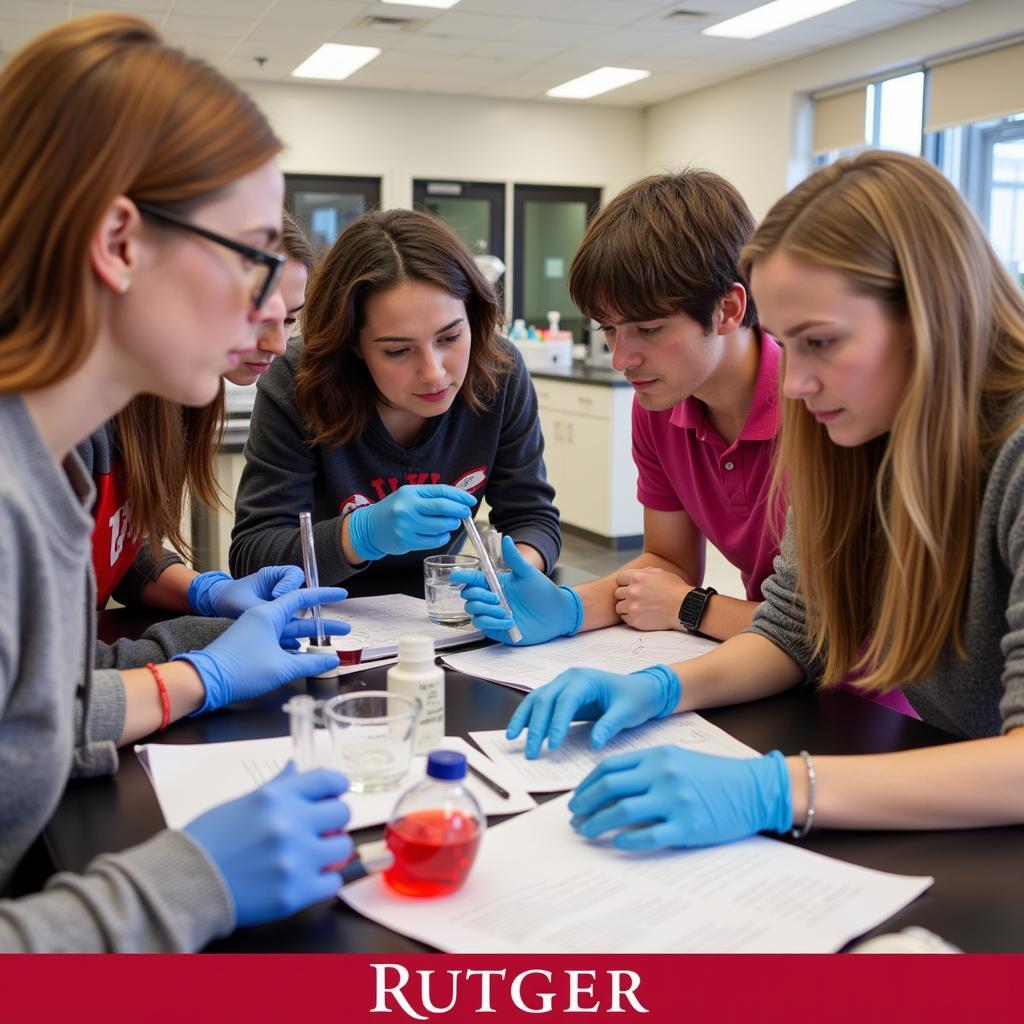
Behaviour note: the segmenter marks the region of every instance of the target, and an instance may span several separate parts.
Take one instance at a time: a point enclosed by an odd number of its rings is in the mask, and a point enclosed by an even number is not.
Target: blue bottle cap
[[[467,761],[465,755],[458,752],[443,750],[429,752],[427,766],[427,774],[431,777],[444,780],[453,780],[465,778]]]

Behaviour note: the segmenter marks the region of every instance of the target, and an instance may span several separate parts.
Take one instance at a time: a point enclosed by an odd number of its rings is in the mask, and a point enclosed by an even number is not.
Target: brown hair
[[[43,33],[12,58],[0,74],[0,304],[0,393],[44,388],[67,377],[84,362],[98,333],[101,288],[89,264],[89,247],[103,213],[119,194],[187,212],[274,156],[282,147],[264,117],[245,94],[210,66],[166,45],[147,21],[125,14],[99,14],[66,21]],[[152,539],[166,536],[181,545],[180,516],[186,481],[204,501],[215,495],[208,445],[182,446],[182,435],[191,440],[212,428],[202,426],[214,411],[184,412],[156,398],[143,398],[119,415],[117,423],[135,524]]]
[[[460,395],[473,410],[484,410],[497,398],[501,378],[510,368],[512,356],[495,335],[501,312],[493,289],[480,272],[464,242],[442,222],[424,211],[400,209],[365,213],[341,234],[319,266],[310,288],[303,319],[305,341],[295,385],[296,404],[310,429],[313,443],[344,444],[361,436],[380,395],[365,364],[357,352],[358,338],[365,321],[365,301],[371,293],[410,280],[428,282],[442,288],[465,303],[472,341],[467,373]]]
[[[311,274],[315,266],[316,258],[314,249],[301,225],[286,208],[282,214],[281,250],[287,258],[300,263],[305,267],[307,274]]]
[[[868,673],[857,685],[882,692],[928,676],[950,640],[959,656],[965,656],[960,633],[987,457],[1015,425],[1007,422],[1007,402],[1024,393],[1024,296],[1003,267],[967,204],[939,171],[925,160],[896,153],[867,151],[820,170],[775,204],[742,254],[745,273],[776,251],[840,273],[855,292],[876,298],[894,319],[909,325],[911,364],[910,379],[889,435],[852,449],[834,445],[801,401],[784,399],[776,488],[784,481],[791,497],[799,589],[806,611],[809,644],[823,663],[822,685],[835,685],[852,669]]]
[[[756,309],[739,266],[739,253],[754,229],[754,219],[739,192],[727,180],[707,170],[691,169],[676,173],[652,175],[630,185],[601,210],[588,227],[568,274],[569,292],[576,306],[590,318],[603,322],[614,314],[629,322],[684,313],[710,332],[716,307],[736,282],[749,292],[743,326],[750,327],[757,322]]]

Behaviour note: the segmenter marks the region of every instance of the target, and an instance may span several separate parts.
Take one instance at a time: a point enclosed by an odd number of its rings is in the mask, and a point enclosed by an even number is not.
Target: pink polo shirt
[[[749,414],[737,440],[728,446],[710,425],[702,402],[692,397],[668,410],[657,412],[646,410],[634,399],[632,419],[633,454],[638,470],[638,499],[644,507],[659,511],[687,511],[699,531],[740,570],[748,600],[762,601],[761,584],[771,574],[785,520],[785,502],[779,501],[772,516],[768,510],[774,451],[780,420],[779,384],[780,350],[773,338],[758,329],[760,348],[758,375]]]

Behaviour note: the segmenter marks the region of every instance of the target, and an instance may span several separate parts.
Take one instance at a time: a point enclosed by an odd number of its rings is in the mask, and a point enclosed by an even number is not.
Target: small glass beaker
[[[405,778],[411,763],[416,723],[421,710],[420,700],[400,694],[383,691],[366,690],[338,695],[324,703],[322,713],[328,727],[337,768],[348,777],[352,792],[377,792],[396,788]]]
[[[476,556],[453,554],[427,556],[424,560],[424,589],[428,618],[436,624],[452,627],[461,627],[469,623],[470,619],[461,596],[462,585],[451,582],[451,575],[456,569],[479,570],[480,562]]]

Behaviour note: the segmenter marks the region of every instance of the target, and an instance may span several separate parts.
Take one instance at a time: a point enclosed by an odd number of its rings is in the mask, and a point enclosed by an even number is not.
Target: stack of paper
[[[434,624],[428,619],[425,600],[402,594],[355,598],[336,603],[322,605],[323,616],[350,622],[351,628],[350,638],[363,640],[362,661],[386,658],[397,653],[399,638],[408,635],[428,636],[432,638],[436,651],[466,644],[482,639],[482,633],[469,625],[457,628]]]
[[[712,755],[740,758],[758,757],[759,753],[695,713],[690,712],[651,722],[619,733],[600,750],[595,750],[590,743],[591,723],[574,723],[562,744],[554,751],[543,748],[540,758],[529,760],[524,757],[525,731],[514,741],[507,740],[503,731],[471,732],[471,737],[504,774],[511,772],[530,793],[556,792],[574,788],[602,761],[610,755],[668,745],[677,746]]]
[[[207,810],[252,791],[279,774],[292,755],[291,739],[287,736],[267,739],[193,745],[149,744],[134,747],[154,789],[167,825],[172,828],[181,828]],[[517,813],[537,806],[516,774],[493,764],[477,750],[459,737],[445,737],[439,746],[464,753],[470,763],[509,792],[509,799],[503,798],[473,776],[467,776],[467,787],[477,799],[486,815]],[[344,798],[351,811],[350,829],[357,829],[387,822],[400,794],[425,777],[426,757],[415,757],[405,780],[394,789],[381,793],[348,793]],[[316,744],[325,765],[330,761],[329,739],[324,729],[315,731]]]
[[[542,645],[527,647],[495,646],[447,655],[443,659],[444,664],[457,671],[528,691],[547,683],[567,668],[592,668],[620,674],[626,674],[660,663],[670,664],[696,657],[715,648],[717,643],[678,631],[636,631],[625,624],[554,640]]]
[[[393,893],[379,875],[342,888],[339,897],[367,918],[448,953],[741,953],[831,953],[903,908],[932,884],[932,878],[896,876],[844,863],[774,840],[758,837],[725,846],[640,855],[621,852],[605,841],[585,841],[569,827],[568,797],[563,796],[488,830],[469,878],[461,890],[441,899],[413,899]]]

